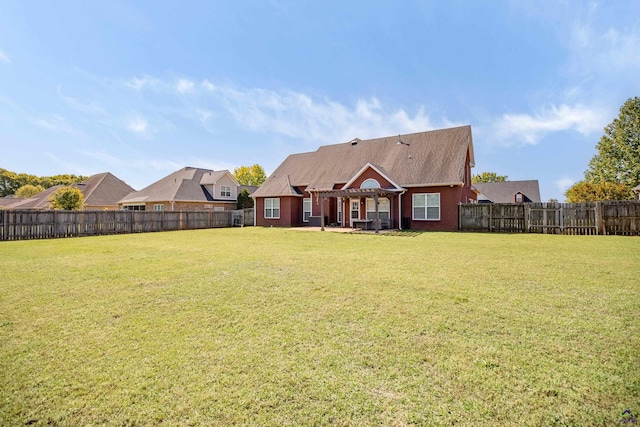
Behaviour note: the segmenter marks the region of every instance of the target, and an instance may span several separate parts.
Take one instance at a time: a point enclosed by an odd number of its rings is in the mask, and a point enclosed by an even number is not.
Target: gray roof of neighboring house
[[[632,189],[632,190],[637,193],[640,193],[640,185],[637,186]]]
[[[224,175],[230,173],[227,171],[216,171],[205,169],[190,167],[185,167],[177,171],[136,192],[132,193],[118,201],[122,204],[175,201],[190,202],[201,202],[214,201],[214,198],[204,186],[213,184],[219,180]]]
[[[4,197],[0,198],[0,207],[3,207],[15,204],[24,200],[23,198],[19,198],[13,195],[9,195]]]
[[[515,199],[515,194],[519,192],[528,198],[532,202],[541,202],[538,180],[526,180],[522,181],[513,181],[482,183],[476,183],[472,185],[489,200],[495,203],[514,203]]]
[[[471,130],[470,125],[454,128],[365,140],[356,139],[350,142],[319,147],[317,151],[290,155],[284,161],[268,178],[252,196],[257,197],[284,196],[297,196],[301,194],[293,187],[304,187],[316,190],[329,190],[340,184],[345,184],[350,180],[369,162],[397,184],[404,187],[460,184],[464,183],[466,155],[469,151],[472,166],[474,159]]]
[[[136,190],[109,172],[104,173],[93,175],[81,183],[72,185],[82,190],[85,200],[85,206],[116,206],[118,201],[123,197]]]
[[[50,198],[55,191],[59,188],[64,187],[63,185],[56,185],[46,189],[43,191],[32,197],[24,199],[18,199],[19,201],[13,204],[4,206],[7,209],[50,209]]]
[[[82,191],[85,201],[85,206],[91,208],[91,206],[116,206],[119,199],[135,190],[127,184],[109,172],[105,172],[91,176],[81,183],[70,186],[78,188]],[[22,199],[15,203],[5,207],[9,209],[46,209],[50,208],[50,198],[55,191],[64,185],[55,185],[30,198]]]

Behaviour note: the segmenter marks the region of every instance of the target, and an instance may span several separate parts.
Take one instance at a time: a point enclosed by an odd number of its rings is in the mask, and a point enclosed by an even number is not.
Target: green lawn
[[[260,228],[208,230],[0,243],[0,425],[328,425],[618,425],[626,408],[640,419],[640,238],[623,237],[439,233],[351,234]]]

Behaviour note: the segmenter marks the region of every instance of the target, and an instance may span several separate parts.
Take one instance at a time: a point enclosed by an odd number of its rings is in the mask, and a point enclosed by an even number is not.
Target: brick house
[[[236,209],[239,186],[236,180],[228,170],[219,171],[190,167],[184,167],[140,190],[129,194],[118,202],[121,209],[130,210],[138,210],[173,211],[186,210],[190,211],[205,210],[221,211],[226,210],[232,210]]]
[[[319,147],[316,151],[289,155],[252,196],[255,201],[255,221],[257,226],[319,226],[332,225],[344,227],[382,228],[449,231],[458,230],[458,203],[476,202],[476,193],[471,184],[471,168],[475,165],[470,125],[454,128],[365,140],[355,139],[349,142]]]

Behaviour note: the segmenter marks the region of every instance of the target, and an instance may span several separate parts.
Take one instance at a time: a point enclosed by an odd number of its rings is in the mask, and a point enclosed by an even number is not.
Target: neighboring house
[[[84,210],[114,210],[119,209],[118,202],[121,198],[135,190],[123,181],[109,172],[94,175],[88,178],[80,184],[73,184],[70,186],[78,188],[82,191],[84,198]],[[50,198],[57,189],[64,187],[63,185],[57,185],[47,189],[31,198],[23,199],[4,208],[9,209],[36,209],[40,210],[51,209]]]
[[[479,193],[478,197],[478,203],[518,203],[541,202],[538,180],[526,180],[524,181],[511,181],[484,183],[478,183],[472,184]]]
[[[158,211],[165,210],[171,211],[186,210],[232,210],[236,208],[239,184],[228,170],[218,171],[189,167],[185,167],[163,178],[139,191],[131,193],[121,199],[118,203],[122,209],[131,210],[154,210]]]
[[[474,155],[470,125],[454,128],[365,140],[355,139],[346,143],[318,147],[317,151],[290,155],[254,193],[256,226],[295,226],[335,224],[345,227],[388,228],[406,228],[418,230],[458,230],[458,204],[475,201],[476,195],[471,186],[471,169],[474,165]]]
[[[2,209],[10,205],[12,205],[24,200],[23,198],[19,198],[14,195],[10,195],[0,198],[0,209]]]
[[[640,185],[637,186],[632,189],[636,195],[637,195],[639,200],[640,200]]]

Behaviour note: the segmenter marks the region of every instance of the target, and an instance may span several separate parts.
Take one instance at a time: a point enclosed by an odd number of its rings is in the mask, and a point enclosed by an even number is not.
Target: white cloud
[[[147,121],[143,118],[139,116],[137,116],[131,119],[130,119],[127,125],[127,128],[133,132],[138,133],[144,133],[147,129],[148,125]]]
[[[75,98],[68,96],[63,93],[60,85],[58,85],[57,90],[58,95],[71,107],[80,111],[90,114],[103,114],[104,112],[103,108],[95,102],[83,102]]]
[[[559,106],[552,106],[534,114],[504,114],[493,126],[492,132],[495,142],[505,145],[512,145],[514,141],[530,144],[536,144],[544,135],[554,132],[573,130],[585,135],[589,135],[599,131],[606,125],[608,115],[601,110],[580,105],[568,105],[564,104]]]
[[[188,92],[192,91],[194,87],[194,83],[191,81],[187,79],[183,78],[184,79],[179,79],[177,83],[177,91],[182,94],[188,93]]]
[[[215,86],[215,95],[241,126],[257,132],[274,132],[285,136],[324,143],[333,143],[350,140],[355,137],[366,138],[422,131],[438,127],[421,106],[413,115],[402,109],[391,109],[384,106],[376,97],[358,100],[354,107],[326,99],[322,100],[313,99],[308,95],[292,91],[273,91],[261,89],[239,89]]]
[[[124,83],[125,86],[132,88],[136,90],[141,90],[148,87],[153,87],[157,86],[161,84],[161,80],[148,76],[144,76],[141,78],[134,78],[129,80]]]
[[[572,186],[578,181],[572,178],[562,178],[555,181],[555,185],[558,190],[563,194]]]
[[[0,50],[0,62],[5,62],[3,63],[11,64],[12,62],[9,57],[4,51]]]
[[[67,122],[65,118],[57,114],[50,114],[45,117],[40,117],[31,119],[32,122],[37,126],[47,130],[59,133],[64,133],[75,136],[84,136],[83,132],[75,128]]]

